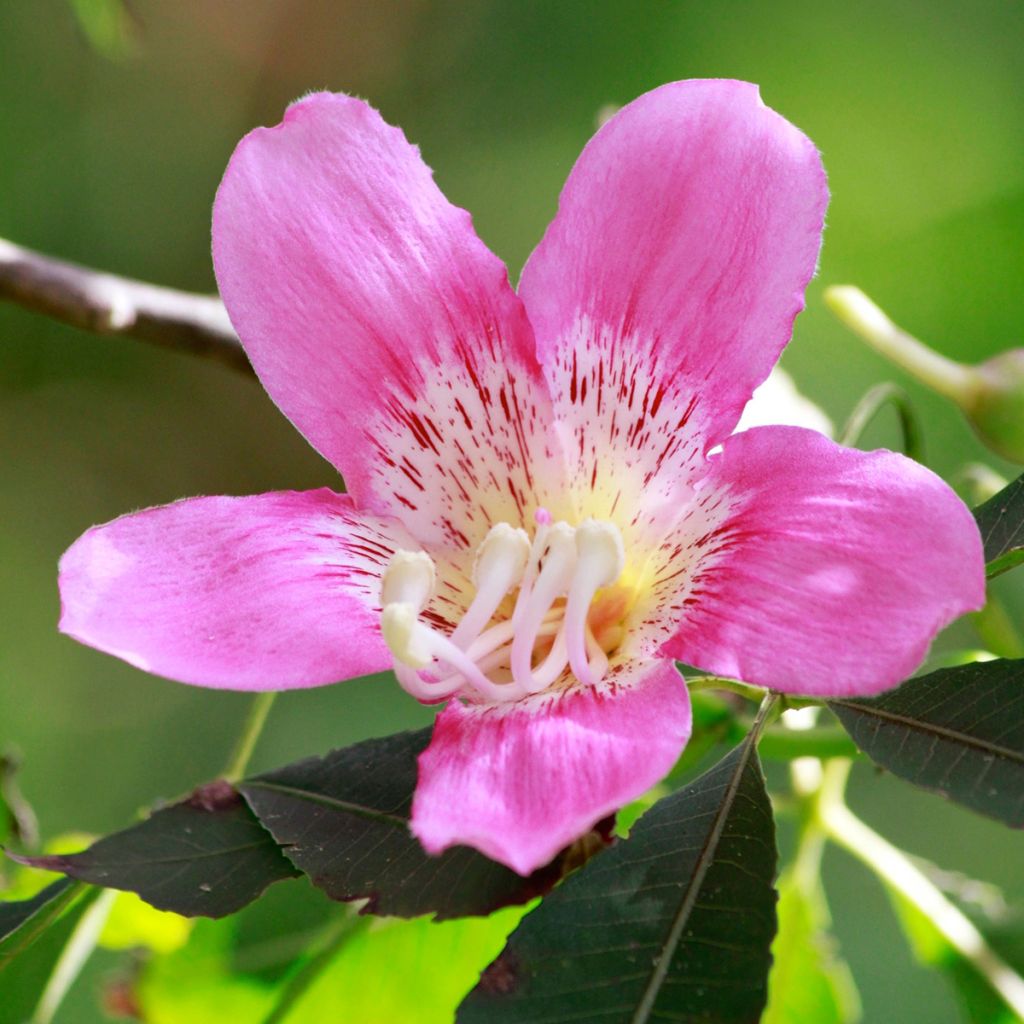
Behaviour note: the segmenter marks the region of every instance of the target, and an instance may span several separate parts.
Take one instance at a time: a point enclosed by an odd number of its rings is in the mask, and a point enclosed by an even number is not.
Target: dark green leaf
[[[944,669],[906,682],[896,690],[871,699],[832,700],[830,705],[857,745],[875,761],[902,778],[1014,827],[1024,827],[1024,660],[999,660]]]
[[[997,494],[973,511],[982,537],[988,577],[994,577],[1024,561],[1024,474]]]
[[[526,917],[459,1010],[459,1024],[554,1024],[588,1022],[638,1024],[658,1020],[744,1024],[757,1021],[765,1004],[771,944],[775,928],[775,895],[772,887],[776,858],[772,813],[755,753],[748,740],[692,784],[663,799],[638,821],[630,836],[567,880]]]
[[[409,831],[408,823],[417,774],[416,758],[429,741],[430,729],[371,740],[243,781],[239,787],[250,806],[293,863],[334,900],[370,899],[366,910],[375,914],[409,917],[434,912],[440,919],[488,913],[505,905],[524,902],[546,891],[562,873],[558,862],[526,879],[468,848],[455,848],[438,857],[429,857]]]
[[[30,899],[0,903],[0,970],[11,959],[25,948],[52,923],[58,918],[71,902],[80,895],[82,887],[65,878],[55,882]]]
[[[101,839],[83,853],[17,859],[30,865],[64,873],[73,878],[107,887],[132,891],[157,908],[189,916],[220,917],[238,910],[257,897],[271,883],[298,874],[232,787],[223,781],[198,788],[187,800],[154,812],[145,822]]]

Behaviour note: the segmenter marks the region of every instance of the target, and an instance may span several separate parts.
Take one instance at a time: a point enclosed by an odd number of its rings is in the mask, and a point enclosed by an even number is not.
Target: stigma
[[[622,588],[613,588],[624,570],[625,554],[620,531],[612,522],[588,519],[574,527],[539,508],[532,540],[525,530],[501,522],[492,527],[477,551],[472,574],[475,594],[462,618],[447,635],[422,616],[435,591],[434,561],[424,552],[397,551],[381,579],[381,633],[395,660],[395,674],[405,690],[422,702],[435,703],[456,696],[503,703],[541,692],[572,676],[584,685],[596,686],[608,671],[608,654],[622,639],[621,623],[630,604]],[[594,599],[606,593],[608,600]]]

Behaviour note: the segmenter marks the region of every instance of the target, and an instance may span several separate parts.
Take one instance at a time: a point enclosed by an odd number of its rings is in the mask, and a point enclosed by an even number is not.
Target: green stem
[[[371,918],[348,912],[328,933],[320,949],[291,976],[277,1001],[267,1016],[263,1019],[262,1024],[282,1024],[291,1011],[332,961],[342,946],[356,934],[370,925]]]
[[[759,745],[759,753],[764,759],[789,761],[799,757],[810,757],[826,759],[838,757],[849,758],[858,756],[859,752],[852,739],[842,728],[835,726],[821,726],[805,730],[772,727],[765,730]]]
[[[223,777],[230,782],[236,782],[244,776],[250,759],[277,694],[269,691],[256,694],[252,703],[241,733],[236,743]]]
[[[895,325],[873,301],[859,289],[853,286],[830,286],[824,293],[825,302],[840,320],[878,352],[901,367],[930,388],[951,399],[963,408],[969,408],[973,402],[977,386],[977,375],[974,369],[944,357]]]
[[[827,766],[818,805],[819,819],[829,838],[863,863],[887,885],[928,918],[945,939],[989,984],[1015,1013],[1024,1019],[1024,980],[988,944],[974,925],[903,852],[875,832],[848,809],[842,799],[842,789],[849,771],[849,762],[836,761]]]
[[[903,439],[903,451],[908,457],[923,463],[923,439],[919,421],[911,405],[909,397],[903,388],[891,382],[883,382],[869,389],[858,402],[847,421],[839,438],[839,443],[846,446],[856,446],[867,427],[886,404],[892,404],[898,413]]]
[[[51,1024],[60,1005],[94,951],[118,893],[113,890],[104,890],[85,912],[73,930],[52,971],[29,1024]]]

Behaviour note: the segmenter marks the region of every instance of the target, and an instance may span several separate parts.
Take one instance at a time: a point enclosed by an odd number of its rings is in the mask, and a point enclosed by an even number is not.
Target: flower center
[[[632,602],[632,592],[616,584],[626,563],[620,530],[610,522],[588,519],[575,528],[563,521],[553,522],[547,510],[539,509],[532,543],[526,531],[502,522],[494,526],[478,549],[472,575],[477,592],[460,622],[447,636],[420,617],[434,591],[435,565],[425,552],[397,551],[382,578],[382,634],[395,659],[395,673],[404,689],[423,702],[438,702],[457,694],[504,702],[542,691],[556,683],[568,668],[580,683],[592,686],[600,682],[608,668],[608,655],[623,641],[623,622]],[[506,599],[513,591],[517,593],[510,615]]]

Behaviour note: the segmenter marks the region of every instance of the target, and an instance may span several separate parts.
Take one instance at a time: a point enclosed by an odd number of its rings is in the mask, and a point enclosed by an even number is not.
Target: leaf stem
[[[922,432],[919,421],[905,390],[892,382],[883,382],[869,389],[858,402],[851,413],[839,437],[839,443],[848,446],[856,446],[866,428],[886,404],[893,405],[898,415],[902,433],[904,454],[918,462],[923,462],[924,457]]]
[[[342,946],[356,934],[364,930],[369,926],[371,918],[350,912],[343,916],[327,933],[319,950],[300,966],[287,982],[278,1000],[264,1019],[261,1024],[283,1024],[291,1011],[332,961]]]
[[[253,752],[266,722],[267,717],[277,695],[273,690],[256,694],[252,702],[241,733],[236,743],[224,774],[226,780],[233,783],[239,781],[244,775]]]
[[[859,756],[858,748],[845,730],[835,726],[822,726],[804,730],[795,730],[772,726],[765,730],[759,743],[759,752],[762,758],[787,761],[807,757],[825,759],[839,757],[847,758]]]
[[[830,839],[850,853],[929,919],[946,940],[982,976],[1017,1015],[1024,1019],[1024,980],[988,944],[975,926],[932,882],[905,854],[855,816],[842,800],[842,792],[850,766],[848,761],[836,760],[827,764],[818,803],[819,819]]]

